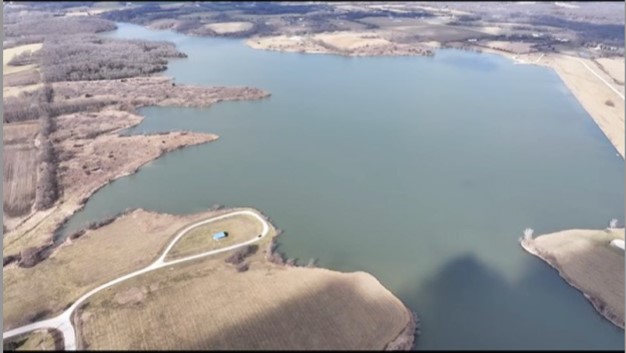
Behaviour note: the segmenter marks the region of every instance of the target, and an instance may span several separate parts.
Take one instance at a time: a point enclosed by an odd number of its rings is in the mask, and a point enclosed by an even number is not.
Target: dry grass
[[[3,156],[3,209],[6,215],[13,217],[19,216],[30,213],[31,207],[34,201],[37,183],[37,153],[35,148],[29,147],[5,146]]]
[[[39,131],[39,126],[38,122],[34,122],[30,122],[18,123],[3,123],[3,142],[5,146],[10,145],[20,144],[24,144],[33,145],[35,137]]]
[[[611,58],[599,58],[595,60],[599,64],[598,68],[603,71],[611,77],[616,84],[624,85],[625,75],[625,61],[623,57],[615,57]]]
[[[625,149],[624,100],[619,97],[597,77],[581,64],[577,58],[565,55],[548,55],[541,61],[554,68],[564,82],[595,121],[604,133],[615,147],[622,157],[624,157]],[[584,59],[588,66],[593,69],[599,74],[601,73],[592,61]],[[614,107],[607,106],[605,102],[610,99],[615,103]]]
[[[9,96],[6,94],[13,95],[18,95],[12,92],[20,92],[23,90],[28,90],[30,87],[41,83],[41,78],[40,73],[38,69],[29,69],[21,71],[3,75],[3,91],[4,97]]]
[[[99,99],[112,99],[129,102],[134,106],[147,106],[151,105],[197,107],[207,107],[216,102],[228,100],[260,99],[269,96],[267,92],[259,89],[247,87],[208,87],[185,85],[174,85],[170,78],[159,76],[141,77],[116,80],[105,80],[58,82],[53,85],[56,97],[62,97],[68,99],[73,99],[83,97],[87,94],[92,95],[92,100]]]
[[[81,10],[79,9],[66,12],[64,16],[91,16],[103,13],[109,11],[116,9],[114,8],[107,9],[103,8],[98,9],[90,8],[91,9],[87,9]]]
[[[244,32],[250,30],[253,26],[253,24],[249,22],[224,22],[222,23],[214,23],[206,25],[206,29],[207,28],[219,34],[231,34],[240,32]]]
[[[147,28],[155,30],[174,29],[179,25],[180,25],[181,21],[173,19],[160,19],[150,22],[147,26]]]
[[[91,139],[95,137],[106,133],[118,131],[137,125],[144,119],[141,116],[124,111],[112,109],[105,109],[99,112],[87,113],[83,112],[79,113],[63,115],[56,118],[57,129],[52,135],[53,140],[74,140]]]
[[[352,50],[360,47],[373,46],[382,46],[391,44],[388,40],[381,38],[378,34],[370,32],[364,32],[360,33],[352,32],[338,32],[336,33],[320,34],[315,36],[316,39],[342,50]]]
[[[168,255],[167,259],[174,259],[188,256],[240,243],[254,238],[261,234],[262,226],[257,219],[249,215],[237,215],[199,226],[191,230],[177,242]],[[214,240],[211,235],[225,230],[228,234],[228,237],[218,240]]]
[[[19,46],[3,50],[3,75],[5,75],[18,72],[32,69],[36,67],[35,65],[13,66],[7,64],[14,56],[19,54],[27,50],[34,52],[42,48],[42,43],[37,43],[35,44],[31,44]]]
[[[284,36],[286,35],[263,37],[253,37],[246,40],[246,44],[253,48],[257,49],[322,54],[336,54],[350,56],[383,56],[416,55],[432,55],[431,48],[422,44],[405,44],[393,43],[377,32],[365,32],[361,33],[353,32],[335,32],[321,34],[302,36]]]
[[[3,346],[5,351],[10,350],[22,351],[45,350],[60,350],[61,347],[58,333],[53,334],[46,330],[37,330],[21,335],[13,337],[3,341]]]
[[[402,18],[398,18],[390,19],[386,17],[365,17],[359,21],[379,26],[379,29],[375,32],[384,33],[391,33],[394,35],[409,35],[418,36],[420,41],[436,41],[440,42],[461,41],[472,38],[478,38],[484,36],[483,32],[474,28],[459,26],[451,26],[441,23],[428,23],[433,20],[426,21],[422,19]]]
[[[539,236],[530,243],[546,261],[559,270],[561,276],[588,296],[596,308],[610,320],[620,327],[624,328],[624,291],[625,285],[624,252],[609,245],[610,241],[614,239],[624,239],[624,228],[614,230],[570,230]]]
[[[37,150],[35,147],[35,137],[39,130],[39,123],[15,123],[3,125],[3,140],[4,144],[3,163],[3,209],[6,216],[13,217],[17,217],[30,213],[31,207],[35,199],[37,183]]]
[[[4,98],[9,97],[15,97],[19,96],[22,92],[33,92],[40,89],[44,85],[40,83],[36,83],[38,84],[31,84],[23,86],[12,86],[4,85],[3,88],[3,96]]]
[[[91,349],[114,348],[202,348],[206,349],[235,348],[358,348],[380,349],[396,338],[409,322],[410,316],[403,304],[370,275],[363,273],[346,274],[320,269],[285,267],[266,262],[263,251],[258,251],[246,260],[250,265],[248,272],[238,273],[233,266],[223,261],[230,253],[165,268],[131,279],[95,295],[78,314],[77,331]],[[232,211],[226,210],[183,216],[173,216],[137,210],[120,217],[112,223],[87,233],[57,250],[51,257],[32,268],[9,267],[4,269],[4,330],[11,329],[27,322],[34,316],[45,318],[57,314],[85,292],[109,280],[146,266],[158,256],[170,239],[188,224]],[[271,227],[269,234],[258,243],[265,250],[276,230]]]
[[[485,41],[485,46],[492,49],[499,50],[515,54],[524,54],[528,53],[532,51],[532,43],[515,42],[503,41]]]
[[[157,258],[175,233],[189,223],[215,215],[220,212],[207,212],[185,216],[174,216],[154,213],[141,210],[136,210],[99,229],[89,231],[83,236],[60,248],[48,259],[31,268],[20,268],[15,266],[4,269],[4,329],[6,330],[23,324],[38,313],[50,313],[46,316],[54,315],[87,291],[112,279],[144,267]]]
[[[63,154],[68,154],[72,158],[60,162],[58,178],[67,198],[86,198],[103,185],[114,179],[130,174],[146,163],[157,158],[166,152],[172,151],[184,146],[196,145],[213,141],[217,139],[217,135],[198,133],[173,132],[168,134],[143,136],[137,135],[120,137],[107,134],[98,136],[94,139],[70,139],[62,141],[60,148]]]
[[[4,238],[3,251],[5,255],[13,254],[28,246],[39,246],[48,241],[58,226],[78,209],[93,192],[115,179],[134,173],[143,165],[167,152],[187,146],[210,142],[216,139],[217,135],[179,132],[162,135],[118,137],[117,130],[137,124],[142,118],[117,109],[130,109],[147,105],[160,105],[205,107],[224,100],[236,100],[259,99],[268,96],[268,92],[248,87],[207,87],[175,85],[167,77],[143,77],[119,80],[63,82],[54,84],[55,104],[62,105],[68,102],[119,102],[120,107],[110,106],[98,112],[74,114],[56,117],[60,129],[52,137],[59,154],[58,178],[64,193],[58,205],[47,211],[37,212],[22,222],[11,222],[10,232]]]
[[[204,350],[243,349],[279,350],[284,349],[382,349],[400,333],[410,320],[404,305],[370,275],[362,272],[346,274],[320,269],[284,267],[267,263],[258,252],[252,258],[249,271],[240,273],[222,261],[224,255],[159,270],[125,282],[95,295],[80,315],[82,340],[88,349],[200,349]]]

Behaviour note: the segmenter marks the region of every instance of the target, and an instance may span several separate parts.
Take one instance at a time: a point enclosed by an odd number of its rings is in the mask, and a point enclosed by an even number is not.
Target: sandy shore
[[[570,55],[548,53],[514,54],[494,49],[480,47],[482,52],[502,55],[520,64],[529,64],[546,66],[554,70],[559,76],[566,86],[596,123],[615,148],[617,153],[624,159],[625,153],[625,122],[624,87],[615,82],[623,82],[624,78],[619,76],[621,71],[614,68],[624,64],[624,59],[620,58],[602,59],[599,64],[593,60],[580,58]]]
[[[521,245],[527,252],[538,257],[557,270],[560,276],[570,285],[580,291],[600,314],[620,328],[624,329],[624,252],[609,245],[610,241],[614,239],[624,239],[624,229],[600,230],[587,230],[573,229],[539,236],[531,240],[522,240]]]

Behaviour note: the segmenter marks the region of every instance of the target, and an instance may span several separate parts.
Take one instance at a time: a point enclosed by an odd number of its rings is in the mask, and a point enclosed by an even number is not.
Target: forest
[[[115,79],[147,75],[165,70],[167,66],[167,59],[187,57],[176,49],[175,45],[167,42],[152,42],[140,40],[107,39],[95,36],[77,35],[50,38],[45,41],[41,50],[42,78],[46,82]]]

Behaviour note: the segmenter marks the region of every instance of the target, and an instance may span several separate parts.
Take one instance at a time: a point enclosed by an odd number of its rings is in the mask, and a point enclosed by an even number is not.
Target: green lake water
[[[272,218],[277,227],[286,230],[280,241],[280,250],[304,263],[315,257],[320,266],[339,271],[369,271],[421,317],[422,330],[415,349],[624,349],[624,333],[599,315],[581,293],[565,283],[552,268],[522,250],[518,242],[524,228],[532,226],[537,234],[572,228],[604,228],[612,217],[624,221],[624,161],[555,73],[544,67],[516,64],[500,56],[451,50],[438,51],[435,57],[395,57],[353,58],[253,50],[239,40],[191,37],[169,31],[151,31],[136,25],[122,24],[107,36],[172,41],[190,57],[171,61],[165,74],[181,84],[252,86],[268,90],[273,96],[261,101],[223,102],[206,109],[148,107],[140,110],[147,118],[129,133],[140,133],[181,129],[219,134],[219,141],[170,153],[142,168],[137,174],[120,179],[99,190],[66,225],[65,232],[77,229],[90,221],[136,207],[177,214],[203,211],[214,204],[255,207]]]

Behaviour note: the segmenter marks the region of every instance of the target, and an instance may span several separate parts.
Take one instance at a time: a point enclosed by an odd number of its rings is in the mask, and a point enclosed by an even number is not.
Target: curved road
[[[242,210],[233,212],[191,224],[180,232],[170,243],[159,258],[151,264],[144,268],[110,281],[86,293],[77,300],[67,309],[61,314],[55,317],[26,325],[3,333],[3,340],[14,336],[41,329],[57,329],[63,334],[65,350],[76,350],[76,336],[74,328],[71,321],[71,316],[75,309],[87,299],[94,294],[102,290],[129,279],[154,270],[173,265],[231,250],[257,242],[268,234],[269,230],[269,226],[267,222],[256,213],[248,210]],[[223,248],[202,253],[171,261],[165,261],[165,258],[177,241],[189,231],[197,226],[241,214],[246,214],[257,218],[263,225],[263,229],[260,237],[256,236],[248,241]]]

